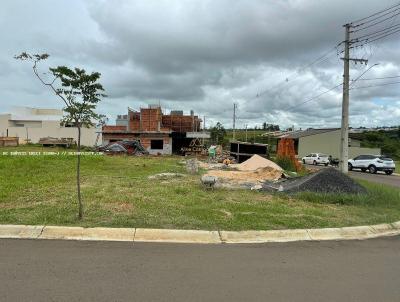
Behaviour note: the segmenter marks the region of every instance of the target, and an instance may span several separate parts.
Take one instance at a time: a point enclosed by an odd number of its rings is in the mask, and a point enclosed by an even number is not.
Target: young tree
[[[220,122],[216,122],[218,123],[213,127],[210,129],[210,133],[211,141],[216,144],[223,144],[224,142],[224,138],[226,134],[226,131],[222,124]]]
[[[77,151],[77,163],[76,178],[78,202],[79,206],[78,215],[79,219],[83,219],[83,206],[81,194],[80,178],[81,148],[81,133],[82,127],[87,127],[94,126],[94,122],[101,119],[103,117],[94,112],[102,97],[106,97],[103,87],[98,81],[101,75],[99,72],[93,72],[89,74],[83,69],[77,68],[71,69],[65,66],[59,66],[55,68],[49,68],[52,78],[50,81],[45,80],[38,72],[38,63],[48,58],[49,54],[31,54],[24,52],[14,58],[24,61],[29,61],[33,63],[33,71],[35,75],[40,81],[44,85],[50,88],[62,101],[65,107],[63,108],[64,114],[62,123],[72,125],[76,127],[78,132]]]

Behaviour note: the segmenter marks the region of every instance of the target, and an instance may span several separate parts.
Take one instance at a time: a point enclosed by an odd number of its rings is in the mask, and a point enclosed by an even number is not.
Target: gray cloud
[[[239,104],[239,124],[259,125],[263,122],[278,123],[284,126],[311,127],[340,126],[341,86],[314,101],[304,102],[342,82],[342,63],[339,54],[334,50],[321,62],[306,69],[300,68],[320,56],[343,39],[344,33],[342,24],[367,15],[394,4],[394,0],[313,1],[301,0],[273,1],[258,0],[134,1],[59,1],[55,3],[50,0],[36,2],[25,0],[5,0],[0,5],[0,30],[2,41],[0,48],[0,111],[6,111],[13,105],[46,106],[61,106],[52,94],[34,79],[29,66],[13,60],[12,56],[20,51],[47,52],[51,54],[49,65],[64,64],[101,72],[103,84],[109,96],[98,108],[111,117],[125,112],[127,107],[137,107],[159,102],[167,109],[195,110],[199,115],[205,115],[209,123],[220,121],[230,127],[233,101]],[[351,126],[359,126],[400,124],[398,85],[351,90]],[[399,36],[395,35],[374,45],[354,50],[352,55],[370,60],[371,64],[381,63],[369,71],[366,78],[400,75]],[[353,79],[364,71],[366,67],[353,65],[351,74]],[[368,81],[360,81],[354,87],[370,85]]]

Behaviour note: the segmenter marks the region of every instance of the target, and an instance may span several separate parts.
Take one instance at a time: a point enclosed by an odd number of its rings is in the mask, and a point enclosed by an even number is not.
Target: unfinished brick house
[[[138,111],[128,109],[128,115],[119,115],[115,126],[109,125],[103,126],[102,133],[103,145],[112,142],[123,140],[137,140],[148,150],[150,154],[165,154],[180,153],[181,148],[188,146],[193,139],[198,137],[203,138],[208,136],[201,130],[201,124],[202,120],[191,111],[191,115],[184,115],[182,111],[173,111],[169,114],[163,114],[160,106],[151,106],[148,108],[142,108]]]

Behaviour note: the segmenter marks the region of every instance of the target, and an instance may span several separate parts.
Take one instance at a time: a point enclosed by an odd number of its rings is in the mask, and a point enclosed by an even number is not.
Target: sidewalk
[[[0,225],[0,238],[31,239],[79,240],[88,241],[115,241],[142,242],[185,243],[217,244],[228,243],[241,244],[275,242],[310,241],[335,240],[359,240],[379,237],[400,235],[400,221],[395,223],[366,226],[335,228],[311,229],[277,230],[263,231],[215,231],[193,230],[152,229],[134,228],[92,228],[52,226],[10,225]]]

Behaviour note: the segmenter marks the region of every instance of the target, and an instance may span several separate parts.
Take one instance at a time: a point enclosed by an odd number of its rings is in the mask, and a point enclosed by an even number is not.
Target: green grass
[[[368,188],[369,194],[364,196],[334,195],[326,195],[306,193],[290,196],[239,190],[206,190],[201,186],[198,175],[168,180],[149,180],[147,176],[162,172],[174,172],[185,173],[184,166],[180,165],[181,157],[127,157],[87,156],[82,158],[82,187],[85,215],[82,221],[77,220],[77,207],[75,183],[75,158],[70,156],[0,156],[0,224],[32,224],[131,227],[235,230],[332,227],[392,222],[400,219],[400,190],[394,188],[362,182]]]

